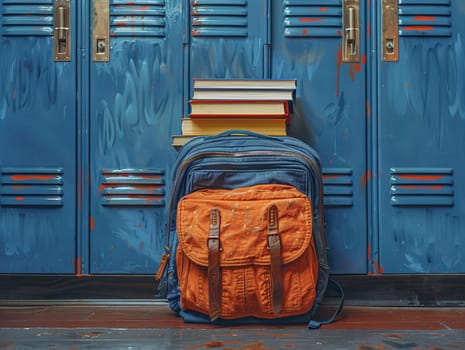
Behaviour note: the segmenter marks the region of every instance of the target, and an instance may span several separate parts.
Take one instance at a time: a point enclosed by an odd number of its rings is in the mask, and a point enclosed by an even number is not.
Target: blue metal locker
[[[166,196],[170,167],[176,152],[171,146],[171,135],[179,132],[183,103],[183,12],[179,1],[144,1],[98,0],[91,2],[61,0],[7,1],[1,3],[2,45],[1,65],[0,168],[1,172],[0,243],[0,272],[15,273],[71,273],[80,274],[119,273],[145,274],[154,272],[164,246]],[[67,56],[55,57],[61,50],[67,51]]]
[[[367,273],[367,179],[369,172],[366,161],[367,145],[366,135],[367,119],[365,108],[367,99],[366,82],[366,48],[364,39],[366,36],[365,1],[360,2],[353,16],[359,30],[359,37],[356,43],[357,57],[347,62],[343,60],[345,21],[344,17],[347,13],[342,0],[321,0],[305,1],[295,0],[279,1],[271,1],[271,77],[275,79],[297,78],[297,91],[294,113],[288,134],[306,141],[317,150],[322,158],[325,196],[326,224],[328,239],[328,256],[332,273]]]
[[[175,151],[171,146],[171,135],[179,132],[183,103],[183,75],[182,14],[180,1],[130,1],[113,0],[102,6],[102,1],[94,1],[92,33],[90,32],[92,52],[90,63],[89,98],[90,155],[89,164],[90,185],[89,274],[110,273],[148,274],[154,272],[165,245],[165,209],[170,196],[166,185],[170,183],[170,166],[175,156]]]
[[[386,273],[465,273],[465,157],[465,72],[464,66],[465,50],[465,5],[464,1],[442,0],[422,1],[418,0],[398,1],[398,59],[391,62],[385,48],[389,43],[389,37],[379,44],[380,53],[376,58],[378,70],[376,110],[378,111],[373,137],[377,145],[375,172],[378,193],[377,204],[380,270]],[[378,22],[383,21],[383,8],[377,8]],[[382,38],[382,26],[378,26],[377,36]]]
[[[165,244],[165,225],[172,164],[177,151],[171,146],[171,135],[180,134],[182,116],[187,116],[193,78],[297,79],[294,113],[288,133],[314,146],[323,158],[326,217],[331,272],[345,274],[464,273],[465,189],[465,74],[464,67],[465,2],[448,0],[229,0],[92,0],[2,0],[0,10],[0,273],[109,274],[152,274],[156,269]]]
[[[268,39],[266,1],[228,0],[206,1],[191,1],[190,12],[190,37],[188,51],[190,78],[239,78],[258,79],[266,77],[265,71],[269,65],[267,53],[268,45]]]
[[[52,0],[3,0],[0,9],[1,36],[0,73],[0,241],[0,273],[75,273],[77,264],[76,247],[77,238],[76,225],[77,180],[76,173],[76,137],[77,133],[76,98],[76,36],[73,31],[65,40],[67,54],[58,54],[54,44],[54,20]],[[71,3],[66,25],[72,28],[76,26],[75,5]]]

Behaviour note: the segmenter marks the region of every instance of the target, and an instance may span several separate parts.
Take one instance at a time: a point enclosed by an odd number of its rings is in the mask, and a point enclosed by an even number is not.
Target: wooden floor
[[[360,350],[419,349],[439,350],[444,349],[465,349],[465,308],[388,308],[346,307],[339,321],[318,330],[309,330],[304,326],[284,326],[274,327],[252,326],[230,327],[185,324],[182,320],[174,315],[166,304],[161,302],[57,302],[49,301],[41,303],[37,301],[33,303],[5,304],[0,306],[0,349],[67,349],[71,350],[82,349],[220,349],[266,350],[277,349],[352,349]]]
[[[35,302],[31,305],[6,305],[0,306],[0,328],[22,328],[26,327],[59,328],[197,328],[205,328],[207,325],[187,325],[169,309],[165,303],[157,302],[132,302],[128,303],[96,302],[61,302],[56,304]],[[435,330],[448,329],[465,330],[465,308],[396,308],[382,307],[378,308],[356,307],[345,307],[341,316],[337,322],[323,327],[327,329],[394,330],[398,329],[421,330]]]

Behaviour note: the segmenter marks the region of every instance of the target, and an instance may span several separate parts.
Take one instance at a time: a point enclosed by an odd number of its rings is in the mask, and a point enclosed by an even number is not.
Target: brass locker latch
[[[343,0],[343,51],[342,56],[343,62],[360,62],[360,0]]]
[[[69,0],[54,0],[54,57],[55,61],[71,61],[71,34],[70,11],[70,4]]]
[[[398,40],[399,32],[398,25],[398,0],[382,0],[382,49],[383,61],[389,61],[394,62],[398,61]]]
[[[93,0],[93,28],[92,37],[93,61],[100,62],[110,62],[109,28],[109,0]]]

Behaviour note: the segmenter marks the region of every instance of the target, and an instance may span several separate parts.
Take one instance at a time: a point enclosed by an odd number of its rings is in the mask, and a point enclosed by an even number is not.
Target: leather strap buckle
[[[270,253],[271,272],[272,294],[272,304],[274,315],[279,316],[281,309],[283,291],[282,282],[281,250],[281,246],[279,234],[278,219],[278,210],[276,205],[271,205],[268,209],[268,246]]]
[[[220,214],[218,208],[212,208],[210,211],[210,227],[208,239],[208,269],[209,291],[209,312],[210,320],[213,321],[217,319],[220,315],[221,287],[220,262],[220,243],[219,239],[220,229]]]

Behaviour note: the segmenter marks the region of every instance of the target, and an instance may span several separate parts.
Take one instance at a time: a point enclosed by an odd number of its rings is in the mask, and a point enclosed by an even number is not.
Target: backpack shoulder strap
[[[309,329],[317,329],[321,327],[323,325],[329,324],[335,321],[336,317],[340,314],[343,309],[345,296],[342,288],[340,284],[337,282],[329,278],[328,283],[333,285],[335,287],[339,294],[339,301],[335,311],[334,312],[328,319],[319,321],[314,320],[310,320],[307,326],[308,326]]]

